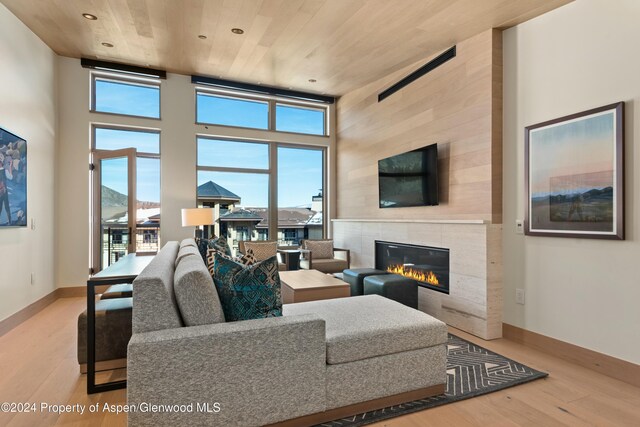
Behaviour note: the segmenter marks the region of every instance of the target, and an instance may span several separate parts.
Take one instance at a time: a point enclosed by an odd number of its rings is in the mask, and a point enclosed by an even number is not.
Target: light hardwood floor
[[[374,424],[375,427],[472,426],[571,426],[588,425],[611,426],[640,426],[640,389],[519,344],[503,339],[488,342],[480,340],[460,331],[452,330],[457,335],[537,369],[549,372],[548,378],[490,394]],[[76,358],[76,317],[85,307],[85,298],[62,298],[0,338],[0,402],[20,402],[62,404],[125,404],[127,393],[123,390],[86,396],[86,377],[79,374]],[[126,414],[108,414],[101,411],[97,413],[80,415],[76,413],[58,415],[53,413],[19,414],[0,413],[0,426],[37,426],[41,425],[96,426],[126,426]]]

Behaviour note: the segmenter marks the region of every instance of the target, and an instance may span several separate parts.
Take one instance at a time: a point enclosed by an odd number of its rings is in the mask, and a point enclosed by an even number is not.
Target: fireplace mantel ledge
[[[490,222],[485,220],[479,219],[475,220],[471,219],[470,220],[464,219],[459,220],[453,219],[430,220],[424,219],[332,219],[331,222],[367,222],[390,223],[421,223],[444,224],[489,224]]]

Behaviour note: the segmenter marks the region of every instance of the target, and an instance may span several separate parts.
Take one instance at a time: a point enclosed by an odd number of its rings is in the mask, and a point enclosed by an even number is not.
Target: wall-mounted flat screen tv
[[[429,206],[438,205],[438,173],[437,166],[438,162],[437,143],[428,146],[380,160],[378,164],[379,192],[379,208],[419,206]]]

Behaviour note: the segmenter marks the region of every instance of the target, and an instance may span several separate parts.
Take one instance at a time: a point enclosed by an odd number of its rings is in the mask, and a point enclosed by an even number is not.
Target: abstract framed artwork
[[[525,127],[525,188],[527,196],[525,214],[525,235],[624,240],[624,102],[613,104]]]
[[[25,140],[12,133],[0,128],[0,228],[15,227],[27,227],[27,144]]]

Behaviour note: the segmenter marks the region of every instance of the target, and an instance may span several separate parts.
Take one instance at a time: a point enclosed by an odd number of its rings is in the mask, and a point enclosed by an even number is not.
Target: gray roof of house
[[[223,187],[211,181],[209,181],[199,186],[198,185],[197,194],[198,198],[212,198],[228,200],[235,200],[239,201],[242,199],[237,195]]]
[[[239,208],[240,209],[235,209],[220,216],[219,221],[262,221],[263,217],[251,211],[245,209]]]

